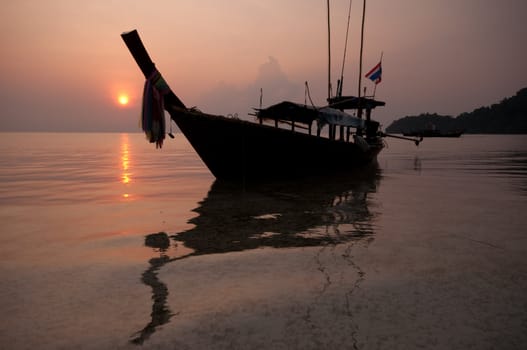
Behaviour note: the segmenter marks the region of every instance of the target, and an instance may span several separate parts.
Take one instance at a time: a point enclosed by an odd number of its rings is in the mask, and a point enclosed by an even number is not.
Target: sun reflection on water
[[[121,134],[121,168],[122,172],[121,177],[121,183],[126,186],[122,195],[122,199],[130,199],[131,197],[129,190],[130,185],[132,181],[132,174],[130,171],[130,155],[128,134]]]

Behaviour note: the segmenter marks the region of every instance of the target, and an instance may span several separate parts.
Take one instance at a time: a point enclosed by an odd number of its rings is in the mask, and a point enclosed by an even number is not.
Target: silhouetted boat
[[[403,132],[404,137],[405,136],[418,137],[443,137],[456,138],[461,136],[464,132],[462,131],[442,131],[435,129],[425,129],[427,130],[423,130],[413,131]]]
[[[152,107],[161,126],[157,125],[152,129],[159,134],[159,138],[153,137],[149,141],[161,143],[164,136],[163,107],[168,113],[209,169],[217,179],[240,182],[282,178],[300,178],[310,175],[346,171],[375,162],[377,156],[384,146],[383,137],[390,136],[379,131],[379,123],[371,119],[371,111],[378,106],[385,106],[384,102],[360,96],[360,87],[358,97],[339,95],[335,97],[328,96],[328,106],[318,107],[285,101],[269,107],[256,109],[256,121],[252,122],[230,117],[221,116],[204,113],[195,108],[187,108],[168,86],[150,58],[136,30],[121,35],[147,80],[143,105],[148,107],[149,101],[156,98],[162,102]],[[343,111],[352,110],[356,111],[356,117]],[[278,126],[287,124],[291,127],[287,129]],[[316,133],[312,129],[312,124],[316,122]],[[146,91],[148,86],[153,87],[151,92]],[[327,125],[327,130],[321,131]],[[147,114],[153,111],[147,110]]]

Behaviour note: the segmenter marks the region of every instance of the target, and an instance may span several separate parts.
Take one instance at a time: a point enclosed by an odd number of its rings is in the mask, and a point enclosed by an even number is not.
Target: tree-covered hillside
[[[417,116],[408,116],[397,120],[392,123],[386,128],[386,132],[391,133],[399,133],[424,129],[428,129],[432,126],[441,131],[446,131],[463,130],[467,133],[508,134],[527,134],[527,87],[517,92],[515,96],[507,98],[496,104],[486,107],[479,108],[469,113],[463,113],[456,117],[425,113]]]

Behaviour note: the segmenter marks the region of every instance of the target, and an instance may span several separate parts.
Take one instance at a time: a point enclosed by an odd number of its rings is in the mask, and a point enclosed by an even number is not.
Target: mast
[[[342,97],[343,82],[344,70],[346,59],[347,47],[349,31],[350,22],[351,16],[352,0],[350,0],[349,5],[348,17],[347,24],[347,28],[346,32],[344,49],[342,66],[340,79],[340,83],[338,84],[337,91],[337,95],[338,97]]]
[[[363,0],[363,9],[362,18],[361,31],[360,50],[359,71],[358,88],[358,92],[359,102],[360,104],[361,90],[362,70],[363,47],[364,37],[364,28],[365,18],[366,4],[366,0]]]
[[[331,97],[331,45],[330,24],[330,2],[331,1],[327,0],[327,12],[328,32],[328,99],[332,98]]]

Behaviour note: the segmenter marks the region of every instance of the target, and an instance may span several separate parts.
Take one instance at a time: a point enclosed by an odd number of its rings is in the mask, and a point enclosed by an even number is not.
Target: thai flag
[[[381,62],[378,63],[378,64],[365,75],[365,77],[371,80],[377,84],[381,82],[382,71]]]

